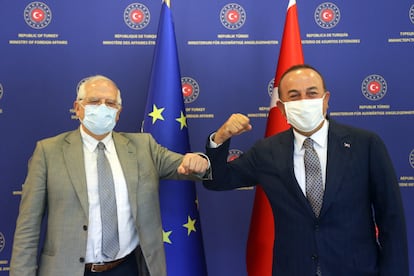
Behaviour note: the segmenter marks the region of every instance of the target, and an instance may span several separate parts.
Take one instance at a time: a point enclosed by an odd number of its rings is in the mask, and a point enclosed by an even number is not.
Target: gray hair
[[[91,76],[84,79],[78,87],[77,93],[77,97],[76,99],[77,101],[81,100],[85,98],[86,92],[85,87],[87,83],[97,80],[102,79],[100,80],[105,80],[109,81],[114,84],[117,89],[118,93],[117,94],[117,103],[118,101],[119,105],[122,105],[122,102],[121,93],[119,89],[115,83],[110,79],[109,78],[102,75],[93,75],[95,76]]]

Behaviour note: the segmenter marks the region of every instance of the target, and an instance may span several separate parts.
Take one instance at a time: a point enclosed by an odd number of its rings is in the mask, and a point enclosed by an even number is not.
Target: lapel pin
[[[346,142],[343,143],[345,144],[343,144],[345,148],[350,148],[351,146],[351,144]]]

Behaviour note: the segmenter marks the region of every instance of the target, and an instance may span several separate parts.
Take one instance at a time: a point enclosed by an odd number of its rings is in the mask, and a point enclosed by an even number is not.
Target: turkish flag
[[[249,276],[272,276],[273,250],[275,235],[275,227],[273,213],[269,202],[262,188],[258,184],[256,190],[247,245],[247,270]],[[267,137],[286,130],[290,127],[285,118],[276,105],[278,98],[277,86],[283,73],[291,66],[304,63],[297,12],[296,1],[290,0],[287,11],[278,62],[274,82],[274,86],[267,123],[265,136]]]

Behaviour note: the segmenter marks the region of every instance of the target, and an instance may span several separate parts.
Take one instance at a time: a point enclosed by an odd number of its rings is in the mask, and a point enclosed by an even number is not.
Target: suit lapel
[[[341,126],[330,120],[328,136],[328,148],[325,191],[320,217],[328,210],[343,182],[342,180],[344,176],[349,170],[350,163],[352,159],[352,141],[349,136],[349,134]],[[290,130],[279,135],[280,139],[273,142],[276,143],[280,143],[282,146],[276,145],[272,146],[272,149],[278,149],[278,151],[274,151],[273,159],[276,167],[275,170],[281,169],[282,182],[286,187],[287,190],[302,204],[305,209],[308,209],[310,215],[314,215],[311,207],[306,197],[301,190],[294,173],[293,154],[294,147],[293,144],[293,132],[290,128]]]
[[[79,130],[77,130],[69,133],[65,140],[67,142],[63,146],[63,152],[64,158],[68,172],[72,185],[73,185],[83,210],[88,218],[89,211],[87,190],[86,175],[85,171],[84,162],[83,146]]]
[[[115,146],[118,156],[123,172],[125,178],[128,191],[128,195],[134,219],[137,219],[137,210],[135,206],[137,206],[138,173],[137,150],[135,146],[130,142],[130,140],[116,132],[113,132],[113,137]]]
[[[336,194],[343,183],[342,178],[349,172],[349,168],[352,158],[352,141],[348,133],[342,128],[330,119],[330,123],[328,135],[328,144],[326,178],[324,198],[321,213],[321,217],[327,211],[334,200]]]
[[[294,139],[293,130],[291,129],[280,135],[280,139],[274,142],[281,144],[279,145],[272,146],[272,149],[278,149],[278,151],[274,153],[273,157],[276,171],[281,168],[282,183],[285,187],[300,203],[303,207],[308,209],[313,215],[313,212],[297,181],[294,171],[294,163],[293,159],[294,151],[294,145],[293,143]]]

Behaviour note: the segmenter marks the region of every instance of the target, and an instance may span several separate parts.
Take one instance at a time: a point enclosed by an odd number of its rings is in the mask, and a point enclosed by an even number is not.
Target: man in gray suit
[[[80,85],[74,109],[81,123],[79,129],[39,141],[29,163],[29,170],[25,181],[15,233],[11,263],[10,276],[39,275],[67,276],[95,275],[97,271],[101,275],[137,275],[166,276],[166,269],[158,193],[159,179],[200,179],[208,169],[208,160],[198,154],[190,153],[183,155],[172,152],[161,146],[149,134],[137,133],[118,133],[112,131],[119,118],[121,110],[121,94],[115,83],[104,76],[92,76]],[[101,141],[105,146],[105,155],[110,165],[115,189],[116,211],[113,223],[118,226],[117,249],[114,257],[109,257],[102,252],[102,233],[106,227],[101,220],[101,204],[99,200],[98,183],[97,146]],[[42,218],[47,218],[44,245],[40,244]]]

